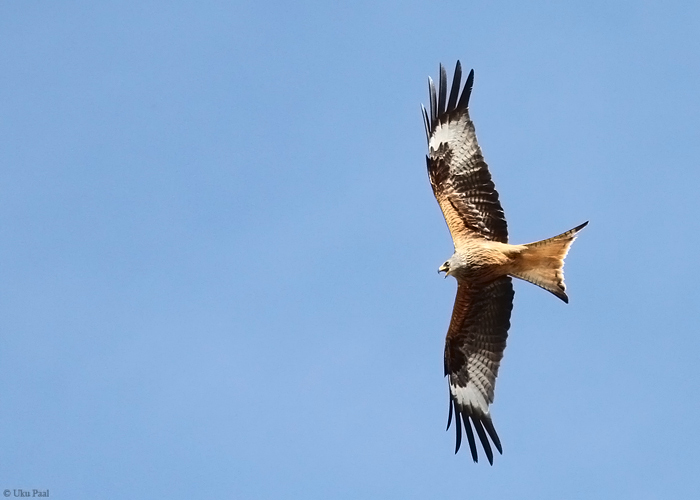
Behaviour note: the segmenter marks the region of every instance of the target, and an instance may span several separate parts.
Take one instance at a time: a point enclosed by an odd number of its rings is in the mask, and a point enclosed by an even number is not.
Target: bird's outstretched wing
[[[450,391],[450,410],[447,428],[449,428],[454,410],[456,429],[456,452],[460,449],[463,421],[473,460],[479,461],[472,426],[479,437],[489,462],[493,464],[493,453],[486,432],[497,449],[502,454],[501,444],[493,425],[488,406],[493,402],[496,377],[506,344],[514,295],[511,277],[502,277],[487,284],[473,288],[463,282],[459,282],[458,289],[445,347],[445,374],[448,378]]]
[[[428,172],[433,191],[445,217],[456,248],[460,246],[462,240],[476,236],[503,243],[507,243],[507,226],[502,208],[489,171],[477,141],[474,125],[469,116],[468,107],[475,72],[470,72],[460,97],[461,65],[458,60],[448,100],[447,93],[447,76],[444,67],[440,65],[439,88],[437,94],[433,81],[429,78],[430,115],[423,106],[423,113],[429,148],[427,159]]]

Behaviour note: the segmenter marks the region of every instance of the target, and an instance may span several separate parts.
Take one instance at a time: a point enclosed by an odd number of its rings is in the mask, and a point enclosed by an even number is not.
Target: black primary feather
[[[426,132],[426,137],[429,145],[430,137],[430,120],[426,109],[421,103],[421,108],[422,110],[425,128]]]
[[[431,117],[431,133],[437,125],[438,121],[437,99],[436,96],[435,87],[432,78],[429,77],[429,89]]]
[[[459,95],[460,86],[461,82],[461,65],[459,61],[457,61],[453,78],[453,81],[451,89],[450,96],[447,106],[447,112],[451,112],[455,108]]]
[[[476,445],[472,429],[471,427],[469,415],[465,412],[463,416],[464,421],[464,425],[466,432],[469,444],[472,457],[474,462],[478,463],[478,457]]]
[[[455,454],[460,450],[462,436],[461,431],[462,425],[460,413],[455,407],[455,414],[456,436],[456,441]]]
[[[449,403],[449,409],[448,420],[447,424],[446,431],[449,430],[452,420],[453,406],[453,402],[451,397],[450,396]]]
[[[447,86],[447,75],[444,66],[440,63],[439,70],[440,68],[439,89],[438,112],[438,116],[444,115],[445,111],[446,100]]]
[[[491,438],[496,448],[501,455],[503,453],[501,443],[491,420],[489,416],[489,418],[483,419],[482,423],[483,423],[484,427]]]
[[[463,91],[457,107],[459,109],[465,108],[464,109],[468,108],[470,96],[472,91],[474,79],[474,70],[472,69],[469,74]]]
[[[483,427],[480,419],[476,417],[472,417],[473,424],[481,442],[485,452],[488,460],[491,465],[493,465],[493,453],[490,444]]]

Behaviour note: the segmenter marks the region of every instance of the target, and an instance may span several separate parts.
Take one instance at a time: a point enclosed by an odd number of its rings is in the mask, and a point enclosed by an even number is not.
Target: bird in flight
[[[446,71],[441,64],[438,91],[429,77],[430,112],[422,108],[429,149],[426,159],[429,177],[433,192],[443,213],[454,243],[454,254],[438,269],[446,276],[454,276],[459,284],[445,345],[444,368],[449,384],[450,397],[448,430],[454,413],[456,432],[456,453],[460,447],[464,427],[473,460],[478,461],[474,430],[479,438],[489,463],[493,465],[493,452],[489,439],[502,455],[502,446],[491,419],[489,405],[493,402],[496,377],[506,344],[514,295],[511,277],[523,279],[541,287],[568,303],[563,276],[564,259],[577,234],[587,222],[557,236],[530,244],[512,245],[507,242],[507,223],[487,165],[478,144],[468,107],[474,79],[473,69],[469,74],[460,96],[462,69],[458,60],[448,98]]]

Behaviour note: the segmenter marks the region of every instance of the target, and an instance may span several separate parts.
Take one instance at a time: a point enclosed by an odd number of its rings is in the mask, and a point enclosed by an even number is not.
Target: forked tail
[[[564,259],[578,232],[589,223],[586,222],[566,232],[548,239],[524,245],[525,250],[518,254],[514,262],[510,275],[528,281],[549,291],[568,304],[568,298],[565,292],[564,276],[563,271]]]

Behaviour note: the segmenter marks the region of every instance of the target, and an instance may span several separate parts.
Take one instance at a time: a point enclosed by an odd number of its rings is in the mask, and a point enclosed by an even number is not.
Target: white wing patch
[[[471,165],[469,159],[481,154],[473,124],[470,119],[468,114],[466,112],[458,118],[451,120],[445,123],[439,123],[432,134],[429,141],[429,147],[432,157],[432,152],[438,150],[441,144],[446,143],[452,152],[453,157],[449,167],[450,171],[453,175],[469,175],[479,168],[475,165]]]
[[[487,401],[483,394],[475,384],[471,381],[469,381],[466,386],[462,387],[454,385],[450,382],[450,390],[459,407],[462,408],[469,408],[476,411],[476,414],[489,415],[489,406]]]
[[[452,149],[456,144],[464,142],[466,131],[461,121],[454,122],[442,123],[438,124],[430,138],[429,143],[429,148],[432,150],[437,151],[441,143],[447,143]]]

